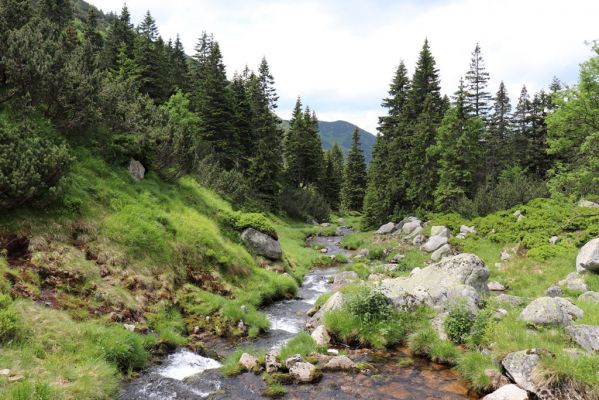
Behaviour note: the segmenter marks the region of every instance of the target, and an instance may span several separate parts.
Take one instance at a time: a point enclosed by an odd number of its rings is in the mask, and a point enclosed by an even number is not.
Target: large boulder
[[[587,351],[591,352],[595,352],[599,351],[599,326],[587,325],[571,325],[566,327],[566,331],[571,337],[574,341]]]
[[[314,340],[319,346],[325,346],[329,345],[331,339],[324,325],[320,325],[312,332],[311,336]]]
[[[590,271],[595,272],[599,272],[599,238],[595,238],[586,243],[580,250],[577,256],[576,261],[576,267],[578,272]]]
[[[387,235],[392,233],[395,229],[395,225],[393,222],[389,222],[389,223],[383,225],[374,233],[381,235]]]
[[[599,292],[589,291],[588,291],[578,296],[578,301],[590,302],[599,303]]]
[[[344,304],[344,300],[343,296],[341,292],[335,292],[306,323],[306,328],[313,329],[323,324],[323,318],[325,313],[331,311],[337,310],[341,308]]]
[[[324,369],[329,370],[350,370],[355,368],[355,364],[351,359],[344,355],[339,356],[334,356],[324,365]]]
[[[337,290],[346,285],[357,282],[359,278],[358,274],[354,271],[345,271],[338,273],[334,276],[333,285],[333,290]]]
[[[514,384],[508,384],[485,396],[482,400],[528,400],[528,395],[526,391]]]
[[[310,363],[306,362],[297,362],[292,365],[289,369],[289,375],[296,381],[300,383],[309,383],[314,381],[318,379],[320,374],[314,365]]]
[[[448,237],[440,235],[435,235],[437,236],[431,236],[421,248],[423,250],[427,252],[431,253],[448,243]]]
[[[524,389],[533,393],[540,391],[538,386],[533,380],[534,370],[540,362],[540,356],[533,351],[524,350],[516,352],[510,353],[502,360],[502,365],[504,368],[508,377],[519,386]]]
[[[484,263],[480,258],[472,254],[465,253],[459,255],[448,257],[437,263],[422,269],[414,269],[409,277],[401,277],[390,279],[386,279],[381,282],[381,288],[397,307],[410,309],[416,306],[425,304],[440,310],[447,311],[458,305],[463,304],[473,313],[477,313],[478,307],[482,305],[481,296],[488,294],[487,282],[489,272]]]
[[[422,228],[422,221],[414,217],[408,217],[408,218],[402,221],[397,225],[401,227],[402,228],[396,228],[396,232],[399,232],[403,235],[409,235],[413,234],[414,231],[419,228]],[[398,231],[398,229],[401,229],[401,231]]]
[[[521,297],[505,294],[500,294],[496,296],[495,295],[494,299],[497,304],[503,305],[507,305],[512,307],[516,307],[521,305],[524,304],[524,299]]]
[[[538,350],[532,349],[510,353],[502,360],[502,364],[506,372],[507,376],[521,388],[536,395],[536,398],[543,400],[568,399],[569,400],[584,400],[586,397],[569,382],[565,382],[558,385],[550,385],[544,384],[536,378],[535,371],[541,360]]]
[[[436,250],[431,254],[431,260],[435,262],[440,260],[445,256],[451,253],[451,248],[449,244],[445,244]]]
[[[145,173],[145,168],[139,161],[132,159],[130,162],[128,169],[130,176],[136,181],[140,181],[144,179]]]
[[[583,316],[583,311],[567,299],[559,297],[541,297],[532,301],[522,312],[518,318],[530,324],[537,325],[569,325],[574,320]]]
[[[432,226],[431,229],[431,236],[443,236],[447,238],[451,237],[451,233],[450,231],[447,227],[443,226]]]
[[[579,208],[580,207],[593,208],[599,208],[599,204],[585,199],[581,199],[578,203]]]
[[[582,292],[588,292],[589,288],[585,281],[583,276],[582,276],[577,272],[573,272],[568,274],[564,279],[558,282],[558,285],[566,287],[568,290]]]
[[[282,258],[282,250],[279,242],[270,236],[251,228],[247,228],[241,233],[241,238],[245,245],[255,252],[257,254],[268,258],[272,260],[278,260]]]

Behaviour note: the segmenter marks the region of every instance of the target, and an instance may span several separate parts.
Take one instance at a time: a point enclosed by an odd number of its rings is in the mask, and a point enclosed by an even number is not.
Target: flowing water
[[[414,359],[412,364],[402,367],[399,362],[410,357],[403,351],[398,349],[384,351],[362,350],[348,350],[351,359],[368,363],[375,367],[370,375],[344,372],[326,372],[318,384],[286,386],[288,393],[285,399],[338,400],[363,399],[469,399],[465,384],[447,367],[420,359]],[[164,360],[161,365],[155,365],[138,378],[125,385],[119,400],[186,400],[205,398],[216,400],[232,399],[241,400],[263,399],[264,381],[255,374],[247,373],[234,377],[226,378],[218,371],[219,361],[201,356],[186,349],[179,349]],[[331,290],[330,279],[338,271],[339,267],[313,269],[305,278],[296,299],[277,302],[263,309],[272,324],[269,332],[255,339],[244,341],[241,345],[268,349],[281,346],[304,328],[307,318],[306,314],[320,295]],[[352,254],[339,246],[341,236],[311,238],[308,245],[319,245],[327,248],[327,255],[342,253],[347,256]],[[217,352],[225,354],[233,350],[236,345],[222,342],[213,345]],[[339,232],[345,234],[348,230]]]

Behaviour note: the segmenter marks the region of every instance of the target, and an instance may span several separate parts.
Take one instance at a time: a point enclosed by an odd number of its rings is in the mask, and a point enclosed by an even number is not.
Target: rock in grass
[[[565,286],[569,290],[574,291],[585,292],[589,290],[589,288],[584,279],[578,272],[573,272],[568,274],[565,279],[561,280],[558,284],[560,286]]]
[[[320,376],[319,372],[313,364],[306,362],[295,362],[289,369],[289,373],[291,377],[295,380],[300,383],[309,383],[317,380]]]
[[[319,311],[312,317],[308,320],[306,324],[306,328],[311,329],[315,328],[323,323],[323,317],[325,313],[331,311],[340,309],[344,305],[344,300],[343,296],[341,292],[335,292],[321,307]]]
[[[584,349],[589,352],[595,352],[599,351],[599,326],[587,325],[571,325],[566,327],[566,331],[576,343],[580,345]]]
[[[241,238],[245,245],[255,252],[257,254],[273,260],[278,260],[282,258],[282,250],[279,241],[274,239],[268,235],[251,228],[247,228],[241,233]]]
[[[408,309],[425,304],[443,311],[447,311],[460,303],[467,307],[472,313],[476,313],[481,303],[481,295],[488,294],[487,281],[490,273],[482,260],[475,255],[465,253],[459,255],[448,257],[437,263],[423,269],[413,270],[409,277],[402,277],[390,279],[386,279],[381,282],[381,288],[386,296],[390,298],[396,307]]]
[[[499,304],[508,305],[515,307],[523,304],[524,303],[524,299],[520,297],[512,295],[504,294],[500,294],[494,297],[495,301]]]
[[[131,177],[136,181],[140,181],[144,179],[145,173],[145,168],[139,161],[132,159],[129,164],[128,171]]]
[[[533,379],[534,370],[540,362],[540,356],[533,351],[524,350],[516,352],[510,353],[502,360],[502,364],[509,378],[519,386],[528,391],[535,393],[539,390],[539,388]]]
[[[537,325],[561,325],[566,326],[571,324],[575,320],[583,316],[583,311],[567,299],[559,297],[541,297],[532,301],[522,312],[519,318],[527,323]]]
[[[291,367],[297,363],[302,362],[304,361],[303,357],[299,354],[296,354],[289,357],[285,360],[285,367],[288,369],[292,368]]]
[[[549,243],[553,245],[557,244],[558,240],[559,242],[559,237],[557,236],[553,236],[549,239]]]
[[[375,233],[379,235],[387,235],[392,233],[395,229],[395,225],[393,222],[389,222],[389,223],[383,225],[379,227],[379,228]]]
[[[431,260],[435,262],[440,260],[445,256],[451,253],[451,248],[449,244],[445,244],[436,250],[431,254]]]
[[[492,281],[494,282],[489,282],[487,285],[490,291],[504,291],[506,290],[505,286],[498,282]]]
[[[399,223],[398,226],[401,226],[401,234],[404,235],[412,235],[416,229],[422,229],[422,221],[414,217],[408,217],[407,219]],[[396,230],[398,229],[397,227]]]
[[[259,369],[259,362],[257,358],[247,353],[243,353],[240,358],[239,360],[239,364],[240,364],[248,371],[258,371]]]
[[[279,351],[277,350],[272,350],[268,352],[267,352],[265,356],[265,368],[267,373],[272,373],[277,372],[281,365],[277,359],[279,355]]]
[[[580,250],[577,256],[576,261],[576,267],[578,272],[590,271],[593,272],[599,272],[599,238],[595,238],[586,243]]]
[[[338,289],[344,286],[349,284],[354,283],[359,280],[359,278],[358,274],[354,271],[345,271],[343,272],[338,273],[334,276],[333,287],[334,289]]]
[[[330,342],[330,337],[324,325],[320,325],[312,332],[311,336],[317,344],[321,346],[325,346],[329,344]]]
[[[548,297],[560,297],[564,294],[563,293],[562,289],[558,286],[557,285],[553,285],[546,290],[545,295]]]
[[[585,199],[581,199],[578,203],[579,208],[580,207],[593,208],[599,208],[599,204]]]
[[[445,236],[431,236],[421,248],[424,251],[431,253],[448,243],[448,238]]]
[[[350,370],[356,367],[354,362],[346,356],[342,355],[340,356],[334,356],[324,365],[324,369],[329,370]]]
[[[509,253],[506,249],[503,249],[500,254],[501,261],[506,261],[510,259],[511,259],[511,255]]]
[[[485,396],[482,400],[527,400],[528,396],[527,392],[514,384],[508,384],[501,387],[495,391]]]
[[[599,303],[599,292],[589,291],[588,291],[578,296],[578,301],[591,302]]]

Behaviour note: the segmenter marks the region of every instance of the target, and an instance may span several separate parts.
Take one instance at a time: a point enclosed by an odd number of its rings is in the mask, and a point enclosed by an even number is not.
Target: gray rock
[[[517,221],[518,223],[523,221],[525,217],[523,216],[525,215],[519,215],[517,219]]]
[[[558,240],[559,242],[559,237],[557,236],[553,236],[549,239],[549,243],[553,245],[557,244]]]
[[[320,253],[324,254],[328,253],[328,248],[324,247],[326,248],[322,248],[320,251]]]
[[[494,297],[495,301],[499,304],[508,305],[514,307],[524,304],[524,299],[520,297],[512,295],[505,294],[501,294]]]
[[[495,391],[485,396],[482,400],[527,400],[528,396],[527,392],[514,384],[508,384],[501,387]]]
[[[559,297],[540,297],[531,302],[522,312],[519,318],[528,323],[538,325],[569,325],[575,320],[583,316],[583,311],[567,299]]]
[[[417,246],[419,246],[423,244],[425,240],[425,236],[422,234],[417,234],[412,240],[412,245]]]
[[[431,229],[431,236],[442,236],[448,238],[451,236],[451,233],[447,227],[443,226],[432,226]]]
[[[461,225],[460,229],[460,233],[467,237],[468,234],[472,234],[475,235],[479,233],[475,230],[474,226],[471,226]]]
[[[433,252],[438,249],[442,246],[448,243],[448,238],[444,236],[431,236],[427,241],[421,248],[422,250],[430,253]]]
[[[411,232],[411,233],[404,236],[403,235],[403,240],[408,241],[414,240],[417,237],[423,235],[424,231],[424,228],[420,226],[418,226],[418,227]]]
[[[576,291],[583,292],[589,291],[589,288],[584,279],[578,272],[572,272],[566,276],[566,278],[559,282],[558,281],[558,285],[563,286],[572,291]]]
[[[576,263],[577,271],[580,272],[586,271],[599,272],[599,238],[595,238],[586,243],[580,250],[578,254],[576,259]]]
[[[300,362],[302,362],[304,361],[303,357],[299,354],[296,354],[289,357],[285,360],[285,366],[288,370],[289,369],[294,365]]]
[[[129,164],[128,171],[131,177],[136,181],[140,181],[144,179],[145,173],[145,168],[139,161],[132,159]]]
[[[399,264],[395,263],[385,263],[387,264],[383,264],[382,267],[381,267],[384,272],[389,273],[394,271],[398,269]]]
[[[532,351],[526,350],[510,353],[502,360],[502,364],[509,378],[519,386],[528,391],[535,393],[539,391],[538,385],[534,382],[533,378],[534,370],[540,362],[540,356]]]
[[[410,218],[409,216],[407,221],[403,223],[400,222],[401,228],[401,234],[404,235],[408,235],[412,234],[414,230],[418,228],[422,228],[422,221],[416,218],[412,217],[411,218],[413,219],[408,219]]]
[[[517,217],[518,217],[522,215],[522,214],[521,210],[517,210],[512,214]]]
[[[566,332],[572,337],[572,339],[584,349],[589,352],[595,352],[599,351],[599,326],[587,325],[570,325],[565,328]]]
[[[259,363],[257,358],[247,353],[243,353],[240,358],[239,360],[239,364],[240,364],[248,371],[258,371],[259,369]]]
[[[329,344],[331,339],[324,325],[320,325],[312,332],[311,336],[317,344],[321,346],[325,346]]]
[[[270,351],[266,353],[265,358],[265,368],[267,373],[272,373],[277,372],[280,367],[281,369],[281,364],[277,359],[279,355],[279,350],[275,349]]]
[[[506,249],[504,249],[501,251],[500,258],[501,256],[501,261],[506,261],[510,259],[511,259],[511,255],[509,253]]]
[[[316,367],[312,364],[307,362],[298,362],[289,368],[289,375],[295,380],[300,383],[309,383],[315,381],[318,377],[317,371]]]
[[[578,301],[589,302],[599,303],[599,292],[589,291],[588,291],[578,296]]]
[[[440,260],[445,256],[451,253],[451,248],[449,244],[445,244],[436,250],[431,254],[431,260],[435,262]]]
[[[344,300],[343,296],[341,292],[335,292],[306,323],[306,327],[309,329],[313,329],[318,326],[323,324],[323,318],[325,313],[331,311],[337,310],[341,308],[344,304]]]
[[[364,249],[360,249],[357,254],[358,255],[365,257],[368,256],[369,252],[369,250],[365,248]]]
[[[497,320],[501,320],[507,316],[508,315],[508,311],[502,308],[499,308],[493,313],[493,317]]]
[[[385,278],[385,275],[376,273],[372,273],[374,274],[369,274],[368,278],[366,279],[369,281],[377,281]]]
[[[350,370],[356,367],[354,362],[346,356],[342,355],[340,356],[335,356],[330,359],[324,366],[324,370]]]
[[[489,272],[482,260],[475,255],[466,253],[455,256],[448,257],[437,263],[422,269],[414,269],[409,277],[402,277],[391,279],[386,279],[381,282],[381,288],[397,307],[409,309],[419,305],[426,304],[437,309],[445,311],[463,303],[472,313],[476,313],[481,303],[481,296],[488,294],[487,281]]]
[[[462,234],[461,232],[457,234],[456,237],[458,239],[465,239],[467,235],[463,233]]]
[[[336,290],[346,285],[357,282],[360,279],[357,273],[353,271],[344,271],[339,273],[334,276],[333,287]]]
[[[490,291],[504,291],[506,290],[505,286],[498,282],[492,281],[494,282],[489,282],[487,285]]]
[[[599,204],[585,199],[581,199],[578,203],[579,208],[580,207],[593,208],[599,208]]]
[[[383,225],[374,233],[381,235],[387,235],[392,233],[395,229],[395,225],[393,222],[389,222],[389,223]]]
[[[546,290],[545,295],[548,297],[561,297],[563,294],[562,288],[556,285],[553,285]]]
[[[282,250],[279,242],[270,236],[251,228],[247,228],[241,233],[241,238],[245,245],[255,252],[257,254],[273,260],[278,260],[282,258]]]
[[[403,254],[397,254],[392,258],[391,262],[396,264],[403,260],[406,256]]]

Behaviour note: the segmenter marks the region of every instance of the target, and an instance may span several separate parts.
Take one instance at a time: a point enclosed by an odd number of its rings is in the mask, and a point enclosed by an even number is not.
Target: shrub
[[[40,118],[36,119],[26,119],[19,122],[11,121],[4,113],[0,113],[0,208],[6,209],[26,204],[52,193],[56,193],[72,160],[69,149],[65,143],[51,127],[48,122]]]
[[[444,327],[448,337],[451,341],[457,344],[463,344],[471,331],[474,321],[468,310],[463,307],[457,307],[450,311],[444,323]]]
[[[244,370],[243,366],[239,362],[240,358],[243,353],[247,353],[255,356],[260,358],[264,355],[259,353],[254,349],[252,348],[241,347],[236,349],[233,353],[229,354],[223,362],[220,370],[224,376],[229,377],[241,374]]]
[[[11,387],[9,394],[9,400],[51,400],[56,398],[49,384],[43,383],[37,383],[33,384],[27,380],[22,382],[18,382]]]
[[[273,224],[267,217],[260,213],[246,213],[238,211],[223,211],[225,222],[234,229],[240,231],[248,228],[252,228],[263,233],[267,234],[278,240],[278,236]]]
[[[9,306],[0,308],[0,343],[8,343],[17,340],[21,339],[24,331],[24,326],[21,318],[19,314],[13,308]]]
[[[465,340],[469,347],[476,348],[486,344],[487,336],[487,331],[492,321],[492,315],[490,310],[483,310],[478,313],[473,322],[468,336]]]
[[[125,373],[132,370],[137,370],[146,367],[149,363],[149,354],[145,347],[147,342],[142,337],[119,326],[105,327],[92,326],[89,327],[88,334],[92,340],[96,342],[99,355],[107,361],[116,365],[121,372]]]
[[[425,356],[429,356],[431,353],[433,345],[436,342],[440,340],[435,330],[429,325],[429,326],[423,329],[417,331],[409,337],[408,343],[408,347],[410,351],[417,355]]]
[[[353,271],[357,273],[360,279],[367,279],[367,278],[370,274],[371,273],[369,269],[365,264],[361,263],[354,263],[348,265],[343,268],[343,271]]]
[[[284,212],[291,217],[307,221],[314,219],[318,222],[324,222],[329,220],[331,211],[327,201],[320,195],[316,189],[309,187],[304,189],[286,188],[281,195],[281,206]]]
[[[499,368],[493,361],[491,356],[487,354],[483,354],[478,351],[471,351],[464,353],[458,360],[457,367],[464,379],[477,391],[482,392],[489,390],[492,386],[492,382],[489,376],[484,371],[488,369],[495,369],[499,374]]]

